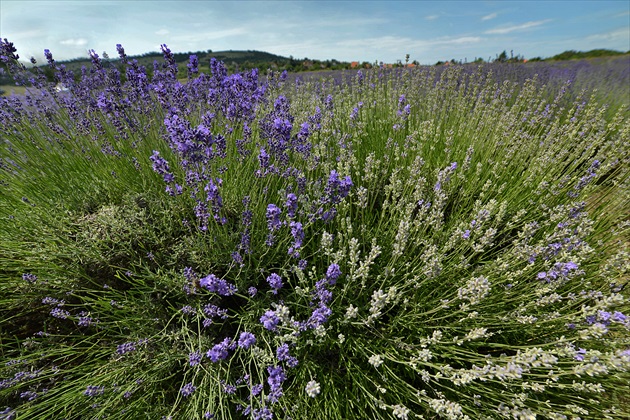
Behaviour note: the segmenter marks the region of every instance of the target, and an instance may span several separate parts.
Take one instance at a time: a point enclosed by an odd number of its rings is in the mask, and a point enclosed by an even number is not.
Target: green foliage
[[[548,59],[553,61],[580,59],[589,58],[606,57],[617,56],[625,54],[625,53],[618,51],[606,49],[596,49],[584,52],[572,50],[568,50],[562,53],[556,55]]]

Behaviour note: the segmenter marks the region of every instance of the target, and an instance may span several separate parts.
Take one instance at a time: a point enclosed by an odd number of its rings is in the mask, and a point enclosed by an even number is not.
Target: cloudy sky
[[[630,50],[630,4],[629,0],[599,1],[480,1],[217,1],[13,0],[0,0],[0,37],[13,42],[22,58],[43,58],[43,49],[49,48],[57,60],[86,56],[88,49],[116,55],[115,45],[121,43],[129,55],[159,50],[159,45],[165,43],[175,52],[209,50],[259,50],[298,58],[335,59],[347,61],[403,61],[406,53],[423,64],[432,64],[439,60],[489,58],[504,50],[530,58],[537,56],[548,57],[569,49],[584,51],[597,48],[605,48],[626,51]]]

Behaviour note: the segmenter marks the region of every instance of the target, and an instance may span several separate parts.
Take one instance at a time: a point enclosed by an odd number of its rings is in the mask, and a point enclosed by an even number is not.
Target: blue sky
[[[0,36],[14,43],[22,58],[43,58],[43,49],[48,48],[58,60],[88,55],[87,49],[116,55],[115,45],[120,42],[130,55],[159,50],[159,44],[165,43],[175,52],[207,50],[260,50],[298,58],[335,59],[347,61],[403,61],[406,53],[423,64],[432,64],[439,60],[489,58],[504,50],[530,58],[537,56],[548,57],[569,49],[584,51],[597,48],[605,48],[626,51],[630,50],[630,4],[628,0],[596,1],[363,1],[156,1],[70,0],[66,1],[0,0]]]

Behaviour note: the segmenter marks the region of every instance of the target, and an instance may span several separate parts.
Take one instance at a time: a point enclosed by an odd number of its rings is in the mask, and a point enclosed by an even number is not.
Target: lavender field
[[[279,72],[228,74],[223,63],[200,63],[193,55],[183,75],[164,44],[164,60],[148,70],[129,59],[119,44],[119,61],[105,63],[92,50],[92,67],[73,75],[46,53],[57,83],[48,82],[43,73],[25,73],[12,42],[0,40],[0,59],[28,94],[0,97],[0,419],[627,419],[630,415],[630,307],[627,283],[630,279],[630,115],[628,100],[630,57],[588,62],[476,65],[383,69],[298,78]]]

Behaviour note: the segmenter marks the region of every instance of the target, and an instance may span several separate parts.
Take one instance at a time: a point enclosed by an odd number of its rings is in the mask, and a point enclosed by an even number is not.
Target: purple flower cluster
[[[276,358],[280,361],[285,361],[290,368],[296,367],[299,363],[297,358],[290,355],[289,350],[289,346],[286,342],[276,349]]]
[[[181,388],[180,392],[182,396],[186,398],[193,394],[196,390],[197,388],[191,383],[187,383]]]
[[[282,212],[280,208],[273,204],[268,204],[266,213],[267,223],[268,228],[270,232],[274,232],[280,229],[283,223],[280,219],[280,216]]]
[[[221,343],[214,345],[211,349],[207,351],[206,356],[214,363],[218,362],[218,361],[227,359],[229,355],[229,351],[236,349],[236,344],[229,338],[225,338]]]
[[[598,310],[595,315],[589,315],[585,317],[585,321],[587,325],[593,325],[598,324],[604,327],[608,327],[611,323],[615,323],[630,327],[630,317],[626,316],[626,315],[619,311],[615,311],[612,313],[602,310]]]
[[[353,184],[350,176],[346,176],[342,179],[336,171],[332,170],[329,175],[327,184],[325,188],[325,194],[321,201],[324,203],[329,203],[336,204],[340,203],[342,199],[348,195]]]
[[[277,327],[280,322],[280,318],[277,316],[276,312],[271,310],[267,310],[263,316],[261,316],[260,321],[265,329],[272,331],[276,331]]]
[[[136,344],[138,343],[134,342],[127,342],[117,346],[117,348],[116,353],[120,355],[135,351],[137,349]]]
[[[229,283],[224,279],[219,278],[213,274],[209,274],[208,276],[201,278],[199,283],[201,287],[206,289],[212,292],[222,296],[230,296],[237,292],[237,287]]]
[[[434,192],[440,192],[444,183],[446,183],[450,180],[452,173],[456,170],[458,166],[457,162],[453,162],[451,165],[442,170],[438,172],[437,180],[434,186]]]
[[[286,209],[287,207],[287,214],[289,219],[294,219],[296,216],[298,208],[297,196],[293,193],[289,193],[288,195],[287,193],[287,198],[285,204]]]
[[[86,387],[88,388],[84,391],[84,395],[91,397],[94,397],[99,396],[104,394],[105,388],[104,386],[98,386],[91,385]]]
[[[196,366],[200,364],[202,360],[202,356],[200,352],[196,351],[189,354],[188,361],[189,359],[189,365],[192,367]]]
[[[598,160],[594,160],[589,168],[587,173],[585,176],[581,177],[577,184],[575,185],[574,190],[568,193],[570,197],[577,197],[578,193],[588,185],[592,179],[594,179],[597,175],[597,171],[600,167],[600,163]]]
[[[70,313],[66,310],[60,308],[60,307],[56,307],[51,310],[50,315],[56,318],[61,319],[67,319],[70,315]]]
[[[289,248],[288,253],[292,258],[300,258],[300,248],[302,247],[304,239],[304,231],[301,223],[299,222],[291,221],[290,223],[291,235],[293,236],[294,242]]]
[[[270,392],[267,396],[267,400],[272,403],[276,403],[283,394],[283,383],[286,379],[286,374],[282,366],[270,366],[266,368],[269,375],[267,381],[270,387]]]
[[[256,343],[256,338],[253,333],[247,332],[243,332],[240,334],[237,345],[241,348],[247,349]]]
[[[81,327],[87,327],[91,326],[94,322],[98,322],[98,320],[95,321],[92,317],[90,317],[88,312],[82,311],[79,315],[78,321],[77,325]]]
[[[25,273],[22,275],[22,279],[30,283],[35,283],[37,279],[37,276],[31,273]]]
[[[278,274],[274,273],[269,276],[266,279],[268,283],[273,290],[272,291],[273,294],[277,294],[277,292],[283,285],[281,277]]]
[[[328,281],[330,285],[334,285],[342,273],[341,272],[339,265],[335,263],[332,263],[328,268],[326,274],[326,278]]]
[[[560,279],[566,278],[578,269],[580,267],[574,262],[570,261],[566,263],[559,263],[554,264],[553,268],[547,271],[542,271],[537,274],[537,279],[549,282]]]
[[[213,304],[206,304],[203,308],[202,310],[205,315],[211,319],[218,317],[224,320],[228,318],[227,311],[227,309],[221,308]]]

